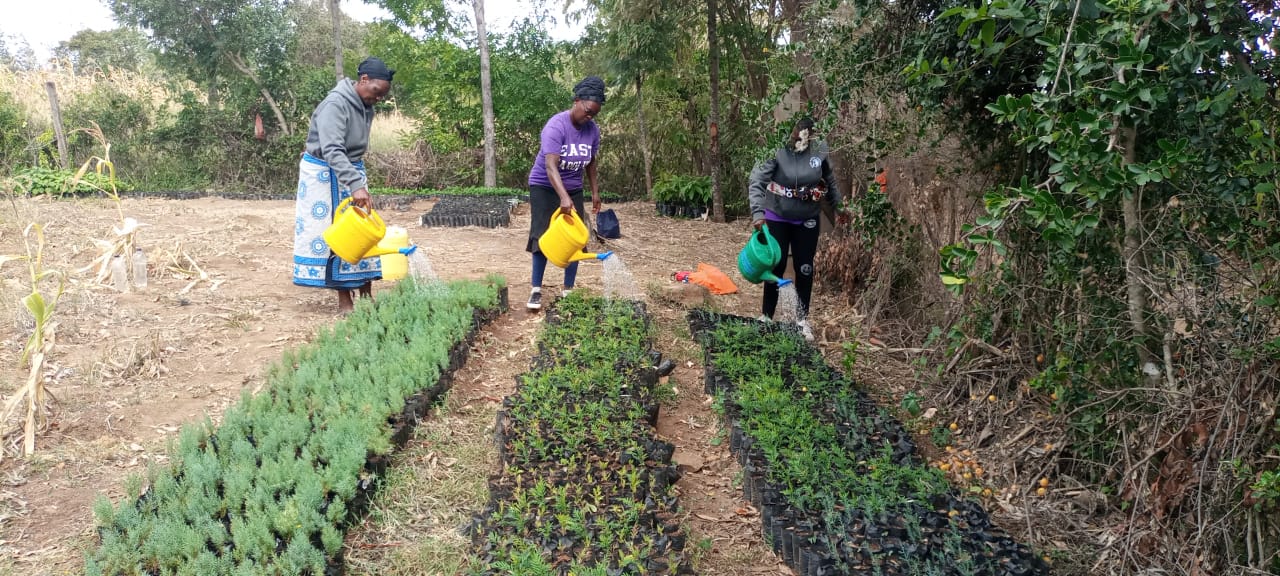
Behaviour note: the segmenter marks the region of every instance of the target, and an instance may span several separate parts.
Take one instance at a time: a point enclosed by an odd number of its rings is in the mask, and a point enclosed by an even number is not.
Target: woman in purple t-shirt
[[[549,119],[541,133],[541,144],[529,177],[531,217],[529,237],[526,250],[532,254],[531,294],[527,304],[529,310],[541,309],[541,285],[548,260],[538,249],[538,240],[547,229],[553,215],[558,211],[566,213],[575,209],[584,221],[583,196],[584,175],[590,183],[594,214],[599,212],[601,204],[598,187],[597,164],[600,142],[599,130],[593,119],[598,114],[605,100],[605,84],[599,77],[591,76],[584,79],[574,87],[574,103],[570,109],[558,113]],[[564,270],[564,293],[574,287],[578,263],[573,261]]]

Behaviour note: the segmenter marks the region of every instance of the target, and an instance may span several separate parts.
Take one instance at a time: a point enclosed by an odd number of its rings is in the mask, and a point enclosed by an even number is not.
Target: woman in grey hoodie
[[[754,228],[759,229],[768,222],[768,233],[779,242],[783,255],[773,270],[774,276],[782,277],[787,267],[789,251],[794,261],[796,275],[794,282],[802,307],[799,325],[806,340],[813,341],[813,334],[807,318],[810,305],[813,282],[813,264],[818,244],[821,203],[825,202],[834,207],[839,205],[841,198],[829,160],[827,145],[814,137],[812,119],[805,117],[797,122],[786,145],[775,152],[772,157],[755,167],[750,177],[749,198]],[[772,320],[778,302],[778,286],[772,283],[765,283],[761,320]]]
[[[358,290],[361,296],[371,296],[371,281],[381,278],[380,258],[366,258],[354,264],[345,262],[332,253],[321,234],[333,222],[335,210],[344,199],[350,198],[353,205],[369,210],[372,206],[362,158],[367,150],[375,104],[387,97],[394,71],[377,58],[370,57],[359,65],[357,82],[343,77],[317,107],[311,118],[304,154],[301,160],[296,204],[295,239],[293,257],[293,282],[297,285],[338,290],[339,312],[353,309],[353,291]]]

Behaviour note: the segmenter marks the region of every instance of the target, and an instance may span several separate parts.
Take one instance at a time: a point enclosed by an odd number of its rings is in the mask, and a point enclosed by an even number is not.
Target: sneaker
[[[567,298],[572,293],[573,289],[572,287],[568,288],[564,288],[561,293],[560,296],[562,298]]]
[[[766,323],[771,322],[772,322],[772,318],[766,315],[762,315],[755,319],[757,320],[757,321]]]
[[[531,292],[529,299],[525,307],[529,310],[538,310],[542,308],[541,299],[542,295],[540,290],[536,290]]]
[[[800,329],[801,333],[807,342],[814,342],[815,338],[810,325],[807,320],[802,320],[797,323]]]

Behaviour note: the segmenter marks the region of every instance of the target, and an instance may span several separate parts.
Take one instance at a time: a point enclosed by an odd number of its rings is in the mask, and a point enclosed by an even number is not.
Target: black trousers
[[[813,283],[813,266],[819,238],[819,223],[816,217],[801,224],[795,224],[773,221],[768,221],[768,231],[780,245],[782,258],[772,271],[776,277],[782,278],[788,263],[788,253],[794,260],[794,266],[796,273],[794,280],[795,287],[802,306],[802,315],[807,316],[810,305]],[[773,317],[777,306],[778,298],[777,284],[766,282],[764,286],[764,293],[762,311],[765,316]]]

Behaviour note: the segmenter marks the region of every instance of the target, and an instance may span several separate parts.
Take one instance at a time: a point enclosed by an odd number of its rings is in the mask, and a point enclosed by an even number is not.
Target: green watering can
[[[781,259],[781,249],[777,241],[768,232],[768,227],[766,223],[753,234],[751,238],[740,252],[738,256],[738,268],[743,277],[753,284],[758,284],[764,281],[775,282],[781,287],[791,283],[793,281],[779,278],[772,273],[772,269],[776,266]]]

